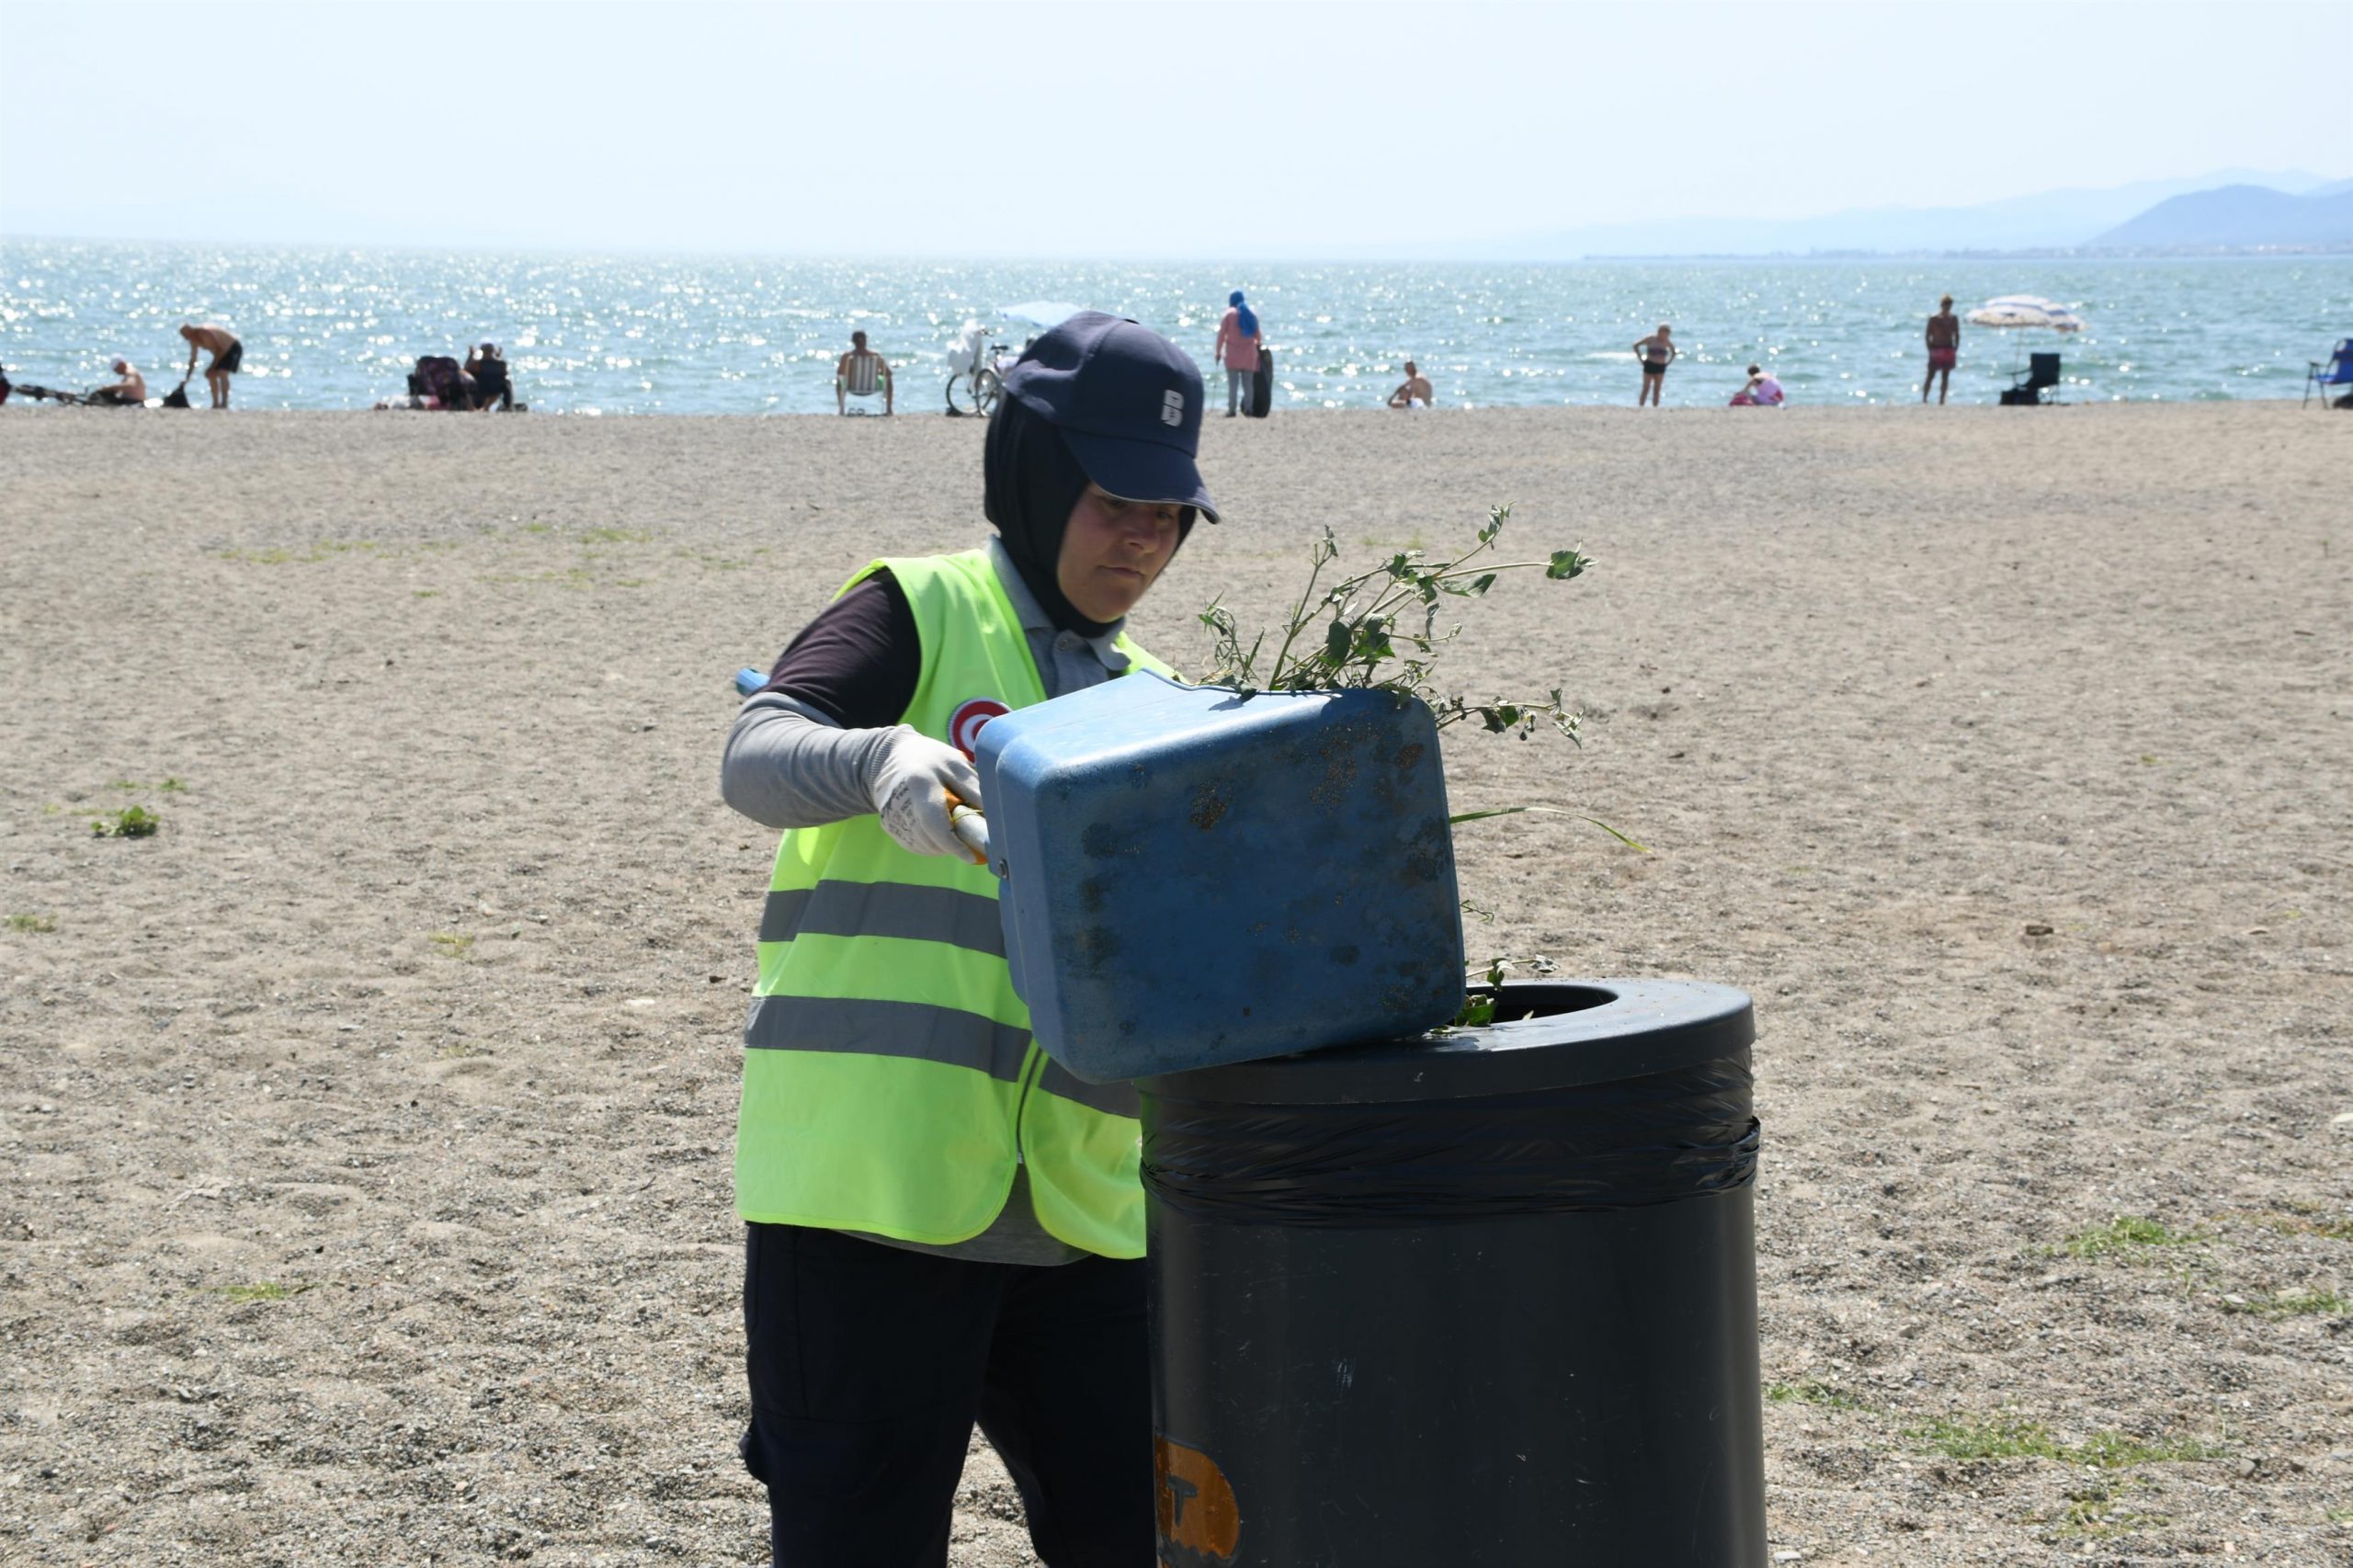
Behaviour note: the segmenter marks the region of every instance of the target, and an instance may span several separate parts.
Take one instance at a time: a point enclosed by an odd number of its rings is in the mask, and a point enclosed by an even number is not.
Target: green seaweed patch
[[[6,924],[11,931],[37,934],[53,933],[58,927],[54,916],[29,913],[15,913],[6,915]]]
[[[142,806],[132,805],[108,815],[91,819],[92,835],[104,838],[142,838],[153,835],[159,829],[160,818]]]
[[[444,956],[460,960],[467,958],[475,945],[476,937],[470,934],[449,932],[429,933],[429,939]]]

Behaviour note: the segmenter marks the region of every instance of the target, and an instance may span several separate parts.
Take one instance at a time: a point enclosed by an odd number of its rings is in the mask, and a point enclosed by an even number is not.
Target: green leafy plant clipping
[[[93,835],[99,837],[142,838],[153,835],[160,826],[160,818],[142,806],[132,805],[111,814],[94,819],[91,824]]]
[[[1222,604],[1212,603],[1198,618],[1212,635],[1211,666],[1201,684],[1229,687],[1245,696],[1263,691],[1381,689],[1427,703],[1439,728],[1475,719],[1488,733],[1528,736],[1543,724],[1574,740],[1578,736],[1578,716],[1567,709],[1557,687],[1543,697],[1474,699],[1439,689],[1435,666],[1441,649],[1459,636],[1461,627],[1439,625],[1448,608],[1481,599],[1506,572],[1540,571],[1547,581],[1567,582],[1593,567],[1593,559],[1574,549],[1555,551],[1542,560],[1492,562],[1488,557],[1511,514],[1508,506],[1492,508],[1472,546],[1452,559],[1434,560],[1422,549],[1399,550],[1376,567],[1326,583],[1324,570],[1338,559],[1339,547],[1329,527],[1311,551],[1309,580],[1283,619],[1271,658],[1266,655],[1270,631],[1255,634],[1245,645],[1235,618]]]
[[[1370,569],[1326,579],[1341,551],[1329,527],[1310,551],[1308,580],[1276,630],[1245,637],[1231,611],[1214,601],[1198,618],[1212,637],[1211,665],[1200,684],[1232,689],[1245,699],[1262,692],[1375,689],[1427,705],[1439,729],[1474,721],[1486,733],[1528,738],[1542,727],[1578,742],[1580,721],[1556,687],[1540,696],[1475,697],[1444,688],[1438,668],[1443,650],[1461,636],[1461,625],[1446,619],[1483,599],[1505,573],[1540,573],[1546,582],[1566,583],[1594,568],[1595,560],[1576,548],[1552,551],[1540,559],[1495,560],[1511,507],[1493,506],[1472,545],[1449,558],[1435,558],[1418,544],[1397,551]],[[1525,960],[1497,958],[1487,966],[1487,991],[1471,993],[1454,1023],[1460,1028],[1494,1023],[1497,993],[1505,972],[1524,963],[1546,974],[1552,966],[1541,957]],[[1552,807],[1520,805],[1455,812],[1450,825],[1527,812],[1581,816]],[[1640,852],[1643,846],[1597,818],[1580,817]],[[1466,902],[1466,912],[1492,919]]]

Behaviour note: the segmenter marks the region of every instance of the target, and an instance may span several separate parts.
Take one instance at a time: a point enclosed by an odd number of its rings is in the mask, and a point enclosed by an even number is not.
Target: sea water
[[[1722,405],[1754,362],[1772,368],[1794,403],[1855,405],[1918,400],[1924,322],[1946,291],[1961,311],[2001,293],[2040,293],[2072,306],[2088,324],[2079,335],[1965,329],[1953,400],[1990,403],[2032,349],[2062,352],[2068,402],[2298,397],[2310,362],[2353,332],[2353,257],[2109,260],[1788,260],[1559,264],[1023,264],[520,254],[17,241],[0,243],[0,363],[14,380],[75,389],[109,381],[108,360],[127,355],[160,396],[188,362],[181,321],[226,324],[247,347],[235,406],[353,410],[401,393],[415,357],[496,341],[534,410],[581,415],[832,413],[834,361],[861,327],[893,367],[901,414],[942,410],[949,348],[966,318],[981,319],[1015,350],[1035,328],[1002,315],[1001,306],[1051,299],[1129,315],[1169,335],[1199,361],[1222,406],[1224,380],[1211,364],[1215,330],[1232,288],[1246,289],[1277,358],[1277,412],[1379,406],[1415,358],[1445,407],[1632,403],[1640,378],[1630,345],[1665,321],[1684,354],[1665,381],[1666,405]]]

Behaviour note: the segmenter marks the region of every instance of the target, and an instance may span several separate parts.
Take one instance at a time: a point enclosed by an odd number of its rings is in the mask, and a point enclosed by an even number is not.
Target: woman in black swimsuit
[[[1631,346],[1642,363],[1643,378],[1637,406],[1643,406],[1646,402],[1652,406],[1657,406],[1665,371],[1679,352],[1672,341],[1670,324],[1661,323],[1654,335],[1639,340]]]

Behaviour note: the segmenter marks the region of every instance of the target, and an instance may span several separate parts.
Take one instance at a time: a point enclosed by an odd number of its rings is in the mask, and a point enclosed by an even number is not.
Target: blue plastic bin
[[[1070,1072],[1094,1083],[1207,1067],[1416,1032],[1452,1018],[1463,995],[1463,945],[1449,814],[1435,723],[1426,706],[1376,691],[1238,695],[1139,673],[990,721],[975,744],[1010,968],[1040,1047]]]

